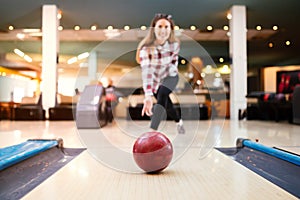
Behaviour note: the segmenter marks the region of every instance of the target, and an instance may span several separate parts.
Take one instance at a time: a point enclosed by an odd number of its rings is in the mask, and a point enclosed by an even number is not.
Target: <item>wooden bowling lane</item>
[[[87,151],[84,152],[37,187],[22,199],[128,199],[224,199],[298,199],[285,191],[244,167],[225,155],[216,150],[212,149],[206,157],[200,159],[201,142],[205,137],[206,129],[211,125],[209,121],[204,121],[200,123],[200,134],[196,136],[192,144],[184,154],[167,168],[163,173],[155,175],[151,175],[140,173],[127,173],[118,171],[110,168],[102,164],[98,161]],[[23,122],[19,122],[1,121],[0,131],[1,145],[5,145],[5,138],[9,144],[33,137],[63,137],[66,147],[82,147],[74,123],[68,122],[35,122],[26,127]],[[233,146],[237,137],[244,136],[250,138],[258,137],[262,140],[272,143],[276,142],[282,145],[294,144],[296,143],[288,138],[298,137],[293,135],[293,129],[283,126],[280,134],[270,136],[264,128],[273,126],[270,124],[254,123],[258,128],[254,130],[252,122],[236,122],[226,121],[221,131],[223,132],[216,144],[220,146]],[[129,151],[131,143],[133,142],[119,132],[120,127],[117,123],[104,128],[103,134],[107,134],[110,141]],[[133,127],[125,120],[120,122],[126,127]],[[148,122],[136,122],[142,127],[147,126]],[[194,122],[186,122],[188,132],[192,127],[188,127]],[[172,121],[167,127],[173,127]],[[171,139],[175,135],[170,135]],[[261,126],[261,130],[257,129]],[[273,133],[271,129],[269,132]],[[285,137],[288,135],[292,137]]]
[[[138,174],[124,173],[113,170],[102,165],[90,156],[88,152],[83,153],[69,164],[48,179],[27,195],[23,199],[296,199],[288,193],[225,156],[215,150],[205,159],[198,159],[197,156],[200,151],[196,148],[190,148],[183,158],[167,168],[163,173],[156,175]]]

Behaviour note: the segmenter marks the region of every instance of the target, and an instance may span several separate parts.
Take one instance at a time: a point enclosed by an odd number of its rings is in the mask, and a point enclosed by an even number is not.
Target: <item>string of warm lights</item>
[[[63,15],[62,10],[61,11],[59,8],[57,17],[60,21],[62,19]],[[99,28],[100,27],[95,24],[94,24],[90,26],[90,30],[98,30]],[[213,31],[214,27],[211,25],[207,25],[206,28],[207,31]],[[190,30],[195,31],[198,29],[196,25],[191,25],[189,28]],[[81,30],[81,27],[78,25],[76,25],[72,28],[75,30]],[[108,25],[106,29],[108,30],[112,30],[115,29],[112,25]],[[222,30],[229,31],[229,27],[228,25],[224,25]],[[132,28],[128,25],[126,25],[122,28],[125,30],[129,30]],[[228,20],[232,19],[232,17],[231,13],[227,13],[227,15],[226,16]],[[254,28],[257,30],[262,30],[262,26],[260,25],[258,25]],[[148,26],[142,25],[140,27],[141,30],[146,30]],[[275,25],[271,28],[275,31],[276,31],[279,29],[277,25]],[[14,30],[14,28],[11,24],[8,28],[8,30]],[[58,28],[58,30],[63,30],[64,28],[61,24]],[[180,28],[179,26],[175,26],[174,28],[175,30],[179,30]],[[33,29],[35,30],[37,29]],[[34,32],[36,31],[32,31]]]
[[[42,34],[41,29],[23,29],[22,33],[19,33],[15,36],[21,40],[23,40],[26,36],[27,33],[31,36],[42,36]],[[118,29],[110,25],[106,27],[108,28],[103,29],[103,30],[105,34],[108,38],[114,37],[120,35],[120,32],[122,29]],[[76,57],[73,57],[67,61],[68,65],[76,62],[80,60],[89,56],[87,52],[86,52],[82,54],[81,54]],[[28,62],[32,62],[32,58],[31,58],[27,55],[18,49],[16,49],[13,51]],[[92,25],[88,28],[92,31],[101,30],[98,25],[94,24]],[[225,31],[227,31],[227,36],[230,37],[230,33],[229,26],[225,25],[221,28]],[[200,31],[200,29],[195,25],[191,25],[189,28],[190,31]],[[207,25],[205,29],[208,32],[212,32],[215,28],[211,25]],[[58,10],[57,18],[62,20],[63,15],[62,11]],[[83,30],[79,25],[75,25],[72,30],[78,31]],[[262,31],[263,29],[262,25],[256,25],[255,29],[258,31]],[[124,25],[123,30],[127,31],[131,29],[132,28],[128,25]],[[269,48],[273,48],[275,46],[274,42],[268,42],[268,46]],[[278,31],[279,29],[278,25],[273,25],[272,28],[273,31]],[[283,43],[287,46],[291,46],[291,40],[287,40]],[[143,31],[147,30],[147,26],[143,25],[138,28]],[[178,25],[173,28],[177,31],[184,31],[184,29],[181,29]],[[228,12],[226,16],[228,20],[232,19],[232,14]],[[15,29],[13,25],[10,25],[7,29],[11,31]],[[58,28],[59,32],[60,31],[64,30],[64,28],[61,24]],[[220,58],[218,62],[222,63],[224,62],[224,58]],[[185,64],[185,60],[181,60],[181,64]]]
[[[93,31],[98,30],[100,29],[98,25],[92,24],[89,29]],[[191,25],[189,28],[189,30],[196,31],[197,29],[201,30],[195,25]],[[24,33],[25,31],[25,30],[29,31],[27,33],[31,32],[35,32],[40,31],[40,29],[24,29]],[[207,31],[213,31],[214,27],[211,25],[207,25],[206,28]],[[74,30],[78,31],[82,29],[79,25],[74,25],[73,30]],[[110,30],[117,29],[111,25],[110,25],[105,28],[105,29]],[[259,31],[262,30],[262,25],[256,25],[255,29]],[[132,28],[128,25],[123,26],[123,30],[129,30]],[[228,25],[224,25],[222,28],[223,30],[228,31],[229,31],[229,27]],[[7,29],[11,31],[15,29],[13,25],[9,25]],[[275,25],[271,28],[275,31],[279,30],[279,26]],[[142,25],[139,28],[142,30],[146,30],[148,26]],[[58,28],[59,31],[64,30],[64,28],[61,24]],[[174,27],[174,30],[178,30],[182,29],[178,25]],[[62,17],[62,15],[60,15],[59,19],[63,18]],[[231,17],[226,17],[229,19],[231,19]],[[118,30],[120,30],[119,28]]]
[[[24,39],[26,35],[24,34],[28,34],[31,36],[42,36],[42,34],[41,29],[23,29],[23,33],[19,33],[15,36],[19,39],[22,40]],[[102,29],[106,34],[108,38],[114,37],[120,34],[120,32],[122,29],[118,29],[116,28],[111,25],[109,25],[106,29]],[[221,28],[225,31],[227,31],[227,36],[230,37],[229,25],[225,25]],[[190,31],[201,31],[195,25],[191,25],[189,28]],[[90,28],[91,31],[102,30],[96,25],[92,25]],[[209,32],[211,32],[215,29],[212,25],[208,25],[205,30]],[[73,29],[73,30],[78,31],[83,30],[79,25],[75,25]],[[258,31],[262,31],[263,29],[262,25],[256,25],[255,29]],[[271,27],[273,31],[279,31],[279,26],[275,25]],[[286,46],[290,46],[292,44],[290,40],[287,40],[283,42]],[[131,29],[130,25],[125,25],[123,30],[127,31]],[[175,26],[174,29],[176,31],[182,31],[184,30],[179,27],[181,26]],[[143,30],[141,31],[147,30],[147,26],[143,25],[138,29]],[[268,46],[268,47],[272,48],[274,47],[274,43],[269,41]],[[7,29],[11,31],[15,29],[13,25],[10,25]],[[58,30],[60,31],[64,30],[63,26],[59,25]]]

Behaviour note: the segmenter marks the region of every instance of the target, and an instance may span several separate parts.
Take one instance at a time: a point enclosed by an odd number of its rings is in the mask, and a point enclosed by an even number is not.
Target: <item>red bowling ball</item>
[[[173,149],[172,144],[168,138],[163,134],[159,132],[154,131],[152,132],[147,132],[141,135],[135,142],[133,148],[133,156],[135,161],[137,165],[147,173],[156,173],[160,172],[166,168],[168,166],[172,159],[173,153]]]

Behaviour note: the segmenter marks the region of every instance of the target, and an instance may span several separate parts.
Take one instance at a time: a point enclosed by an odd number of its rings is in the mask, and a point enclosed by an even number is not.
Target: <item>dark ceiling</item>
[[[256,25],[261,25],[263,29],[272,29],[273,25],[276,25],[280,28],[277,32],[268,38],[263,39],[259,38],[248,41],[248,66],[258,67],[278,65],[293,65],[300,64],[300,29],[299,25],[300,13],[300,0],[294,0],[216,0],[123,0],[28,0],[24,1],[14,0],[1,0],[0,13],[0,28],[2,32],[6,32],[9,25],[13,25],[15,29],[32,28],[41,28],[42,5],[49,4],[56,4],[63,14],[60,24],[66,29],[73,29],[74,25],[79,25],[83,29],[89,29],[91,25],[97,24],[100,29],[105,29],[108,25],[112,25],[116,28],[122,28],[126,25],[130,25],[131,28],[138,28],[142,25],[148,26],[152,18],[155,13],[165,13],[172,14],[175,23],[182,28],[187,29],[193,24],[200,30],[205,29],[207,25],[211,25],[216,29],[221,29],[225,25],[229,25],[225,15],[233,5],[245,5],[247,9],[247,29],[255,29]],[[228,57],[228,41],[197,41],[214,57]],[[61,54],[70,53],[75,55],[79,47],[85,50],[90,50],[96,44],[92,42],[83,44],[79,44],[75,41],[62,43],[60,49]],[[9,51],[16,42],[2,40],[0,43],[0,52],[4,53]],[[30,42],[26,44],[24,44],[29,51],[41,51],[41,47]],[[284,44],[288,40],[292,43],[288,47]],[[274,44],[273,48],[268,47],[269,42]],[[182,51],[189,51],[188,47]]]

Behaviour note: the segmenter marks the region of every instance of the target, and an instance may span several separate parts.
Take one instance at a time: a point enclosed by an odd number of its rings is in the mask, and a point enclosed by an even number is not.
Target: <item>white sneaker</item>
[[[184,129],[182,120],[180,120],[177,124],[176,122],[177,126],[177,132],[180,134],[185,134],[185,129]]]

